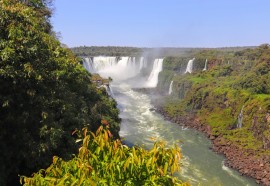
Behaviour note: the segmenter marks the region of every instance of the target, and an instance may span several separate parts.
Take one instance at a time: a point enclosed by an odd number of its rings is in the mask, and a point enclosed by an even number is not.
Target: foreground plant
[[[41,170],[34,174],[33,178],[21,177],[21,181],[25,186],[36,185],[175,185],[188,186],[188,183],[184,183],[177,178],[172,176],[175,172],[180,170],[179,161],[181,158],[180,148],[176,145],[172,148],[165,148],[165,142],[156,142],[151,150],[146,150],[140,147],[135,147],[130,148],[122,144],[120,140],[113,140],[108,125],[104,125],[99,128],[95,134],[84,129],[84,136],[82,145],[79,149],[79,154],[70,161],[64,161],[60,158],[55,156],[53,159],[53,163],[45,170]]]

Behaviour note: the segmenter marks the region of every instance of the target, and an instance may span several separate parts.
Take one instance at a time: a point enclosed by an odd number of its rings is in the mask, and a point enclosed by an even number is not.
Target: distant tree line
[[[97,47],[93,46],[89,47],[84,46],[80,47],[75,47],[70,49],[78,56],[102,56],[100,55],[107,56],[135,56],[140,55],[143,51],[142,49],[133,47],[115,47],[111,46]]]
[[[176,56],[186,57],[194,55],[201,51],[208,51],[211,53],[213,50],[219,52],[235,52],[243,50],[244,49],[253,48],[255,47],[234,47],[214,48],[216,49],[210,48],[184,48],[170,47],[152,48],[148,48],[142,47],[144,48],[130,47],[108,46],[79,46],[81,47],[77,47],[69,48],[78,56],[143,56],[162,57],[173,56],[178,57]]]

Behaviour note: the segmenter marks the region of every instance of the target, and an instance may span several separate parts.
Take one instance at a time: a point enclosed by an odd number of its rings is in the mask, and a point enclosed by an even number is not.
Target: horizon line
[[[84,45],[80,45],[82,46],[77,46],[69,47],[68,45],[68,48],[72,48],[87,47],[113,47],[130,48],[138,48],[155,49],[165,48],[178,49],[210,49],[227,48],[255,48],[261,46],[259,45],[240,46],[227,46],[211,47],[186,47],[178,46],[180,47],[170,46],[154,47],[146,47],[132,46],[114,45],[89,45],[91,46]],[[262,45],[266,44],[265,42],[264,44],[260,44]]]

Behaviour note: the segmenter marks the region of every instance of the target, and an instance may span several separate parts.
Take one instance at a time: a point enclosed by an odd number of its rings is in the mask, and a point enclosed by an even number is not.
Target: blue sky
[[[53,18],[51,19],[55,32],[61,32],[62,37],[61,41],[70,47],[79,46],[125,46],[148,47],[217,47],[240,46],[252,46],[270,42],[270,0],[184,0],[78,0],[74,1],[70,0],[55,0],[55,10]]]

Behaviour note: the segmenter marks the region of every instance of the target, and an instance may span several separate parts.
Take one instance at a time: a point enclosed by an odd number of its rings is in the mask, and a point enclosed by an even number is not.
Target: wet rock
[[[210,138],[209,136],[210,140],[214,140],[215,138],[215,136],[211,135],[210,134]]]
[[[149,110],[152,112],[156,111],[155,110],[155,108],[150,108]]]
[[[263,181],[261,182],[267,186],[270,186],[270,182],[267,178],[264,178],[260,181]]]

